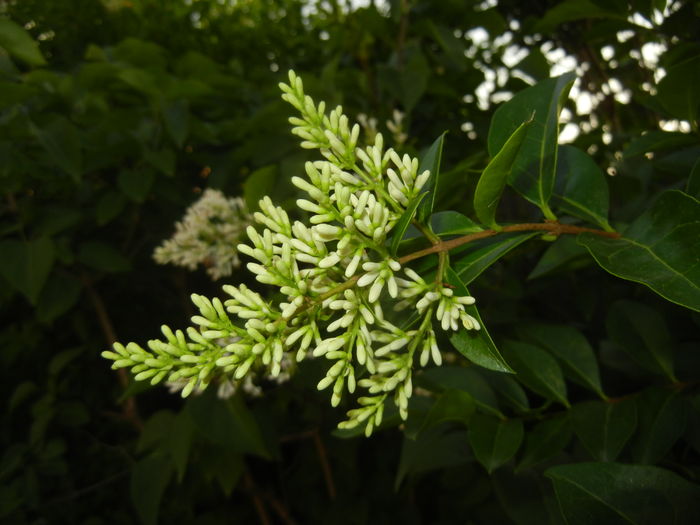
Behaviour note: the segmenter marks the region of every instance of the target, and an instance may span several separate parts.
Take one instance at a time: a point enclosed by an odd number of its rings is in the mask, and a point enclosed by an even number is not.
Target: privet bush
[[[0,521],[11,523],[257,523],[692,523],[697,513],[699,465],[697,210],[698,189],[697,2],[569,2],[391,0],[351,10],[334,1],[279,0],[155,2],[25,0],[0,3],[0,334],[0,388],[6,403],[0,423]],[[121,370],[113,374],[98,353],[116,340],[145,342],[165,322],[190,360],[217,354],[232,361],[199,376],[209,363],[158,355],[143,343],[150,381],[172,363],[162,380],[171,391],[195,387],[185,400]],[[279,99],[277,85],[291,67],[301,74],[308,92],[361,123],[356,148],[348,148],[338,123],[327,122],[340,146],[297,113],[304,150],[284,125],[291,106]],[[281,238],[300,236],[274,230],[285,215],[308,228],[319,258],[290,246],[298,272],[319,269],[296,306],[297,288],[261,283],[281,270],[256,258],[283,259]],[[335,196],[336,172],[358,201],[366,189],[388,213],[384,238],[374,242],[375,222],[313,197]],[[357,177],[368,171],[359,152],[375,147],[378,132],[413,178],[431,173],[416,195],[391,154],[374,189]],[[221,284],[256,293],[270,313],[265,326],[226,310]],[[355,340],[312,359],[319,344],[354,331],[367,340],[374,359],[360,363]],[[223,330],[194,322],[194,340],[176,336],[189,317],[220,324],[215,296],[232,323]],[[247,322],[267,341],[269,324],[283,347],[280,361],[245,328]],[[295,359],[307,333],[285,345],[316,311],[316,329],[300,362]],[[320,195],[304,168],[307,161],[334,180]],[[438,308],[457,297],[475,297],[475,303],[461,305],[437,318]],[[242,380],[234,378],[242,357],[261,350]],[[256,211],[263,222],[255,224],[262,249],[245,232]],[[158,259],[209,272],[153,264],[153,250],[163,244]],[[342,228],[338,238],[316,237],[323,224]],[[367,243],[352,277],[344,276],[360,244]],[[320,296],[350,281],[349,288],[325,304]],[[298,198],[338,216],[315,225],[319,212]],[[194,200],[196,213],[173,225]],[[377,293],[382,320],[368,300]],[[405,347],[382,349],[406,335]],[[361,223],[350,230],[341,211]],[[188,298],[195,291],[205,315]],[[391,259],[401,267],[374,267]],[[436,342],[424,345],[431,328]]]

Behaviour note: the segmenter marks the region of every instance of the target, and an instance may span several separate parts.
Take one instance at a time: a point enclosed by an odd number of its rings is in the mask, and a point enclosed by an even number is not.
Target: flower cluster
[[[231,275],[232,270],[240,266],[240,260],[235,248],[252,219],[242,198],[226,198],[222,192],[208,188],[197,201],[188,208],[181,222],[176,223],[176,233],[155,250],[153,256],[156,262],[163,264],[171,263],[193,270],[200,264],[205,266],[209,275],[214,279]]]
[[[323,159],[305,164],[306,178],[292,177],[293,184],[307,195],[296,202],[299,209],[308,212],[308,222],[293,220],[267,197],[260,201],[259,210],[253,217],[259,228],[247,227],[248,243],[238,245],[237,250],[251,259],[246,267],[260,283],[276,287],[282,299],[270,301],[244,285],[222,287],[229,298],[224,301],[193,295],[192,300],[199,310],[186,334],[163,327],[164,340],[149,340],[148,351],[133,343],[102,353],[118,367],[130,367],[138,379],[181,381],[183,397],[219,376],[243,382],[252,370],[260,370],[274,378],[280,375],[291,356],[297,362],[309,357],[324,358],[329,364],[326,374],[318,384],[318,390],[331,390],[331,404],[337,407],[346,392],[352,394],[359,388],[365,391],[340,427],[353,428],[362,425],[367,436],[381,423],[386,400],[392,399],[405,419],[412,391],[412,372],[416,355],[421,366],[443,361],[432,324],[436,319],[444,330],[479,329],[477,321],[466,313],[464,306],[475,302],[472,297],[456,297],[439,277],[428,283],[390,254],[387,248],[394,225],[420,194],[431,173],[419,170],[418,160],[384,148],[382,135],[377,132],[371,145],[358,147],[359,125],[352,125],[339,106],[326,115],[324,103],[317,104],[304,93],[302,80],[290,71],[289,84],[280,84],[284,98],[301,113],[290,120],[304,147],[319,149]],[[391,318],[392,309],[411,307],[418,313],[401,323]]]

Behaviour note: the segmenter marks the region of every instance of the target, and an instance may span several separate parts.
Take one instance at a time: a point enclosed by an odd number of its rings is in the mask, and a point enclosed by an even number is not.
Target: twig
[[[555,235],[568,234],[590,233],[601,236],[611,238],[620,238],[620,234],[616,232],[610,232],[596,229],[558,223],[559,222],[545,222],[543,223],[524,223],[505,226],[500,230],[486,230],[466,235],[447,241],[442,241],[427,248],[412,253],[400,258],[398,262],[402,265],[413,260],[421,258],[431,254],[447,252],[455,248],[473,241],[494,236],[503,233],[533,231],[544,231]]]
[[[247,469],[244,471],[243,478],[245,488],[252,498],[259,520],[262,525],[272,525],[263,501],[251,476]]]
[[[112,345],[118,339],[109,315],[106,309],[104,302],[92,284],[87,275],[83,274],[82,281],[91,301],[106,341],[108,345]],[[143,423],[139,415],[137,406],[133,397],[129,397],[124,400],[123,413],[124,418],[132,424],[139,431],[143,429]],[[128,387],[129,381],[128,375],[126,369],[122,368],[117,370],[117,375],[121,386],[125,389]]]
[[[313,431],[313,435],[314,443],[323,472],[327,490],[330,499],[333,500],[336,498],[336,491],[332,471],[327,456],[326,450],[321,438],[317,429]]]

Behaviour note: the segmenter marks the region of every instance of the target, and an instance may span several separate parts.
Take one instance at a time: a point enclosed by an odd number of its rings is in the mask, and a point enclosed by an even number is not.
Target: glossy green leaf
[[[534,111],[534,122],[529,127],[510,174],[509,183],[528,200],[539,207],[547,219],[556,219],[548,205],[554,186],[557,163],[559,125],[558,118],[566,98],[575,78],[574,73],[568,73],[562,76],[545,80],[516,94],[513,98],[498,108],[492,119],[488,139],[489,153],[493,156],[501,149],[516,128],[531,118]]]
[[[115,273],[128,271],[131,267],[130,261],[112,245],[101,241],[86,241],[80,245],[78,256],[78,260],[84,264],[97,270],[111,273]]]
[[[437,234],[446,236],[451,235],[463,235],[483,231],[483,228],[469,218],[458,212],[449,210],[431,214],[430,221],[432,231]]]
[[[559,147],[559,153],[557,163],[557,176],[553,203],[564,212],[597,225],[607,231],[613,231],[608,222],[609,191],[606,177],[590,156],[575,147],[566,145]]]
[[[145,525],[155,525],[158,521],[160,503],[166,488],[172,478],[173,468],[170,460],[162,454],[155,453],[135,463],[132,470],[130,488],[131,500],[141,521]]]
[[[551,482],[543,477],[539,472],[531,470],[515,474],[511,469],[499,469],[490,476],[490,478],[502,509],[515,525],[567,525],[562,517]]]
[[[4,48],[9,54],[32,66],[41,66],[46,65],[46,61],[42,55],[37,42],[33,39],[27,31],[19,25],[8,18],[4,17],[0,19],[0,47]]]
[[[462,390],[449,388],[440,394],[427,413],[420,428],[419,432],[423,432],[427,429],[448,421],[459,423],[466,425],[472,417],[475,411],[475,403],[473,397],[467,392]],[[408,437],[413,438],[416,436],[407,432]]]
[[[393,231],[393,235],[390,247],[390,253],[392,257],[396,255],[401,241],[403,238],[406,231],[412,220],[417,208],[426,196],[426,193],[421,193],[411,201],[404,212],[395,225]]]
[[[672,472],[654,466],[627,465],[616,463],[579,463],[552,467],[545,473],[553,482],[562,513],[569,525],[588,525],[595,523],[615,525],[671,523],[681,525],[695,523],[700,506],[700,487],[689,482]]]
[[[635,220],[620,239],[605,238],[591,234],[581,234],[578,239],[581,244],[586,246],[600,266],[612,274],[622,278],[644,284],[668,300],[700,312],[700,266],[696,263],[700,257],[700,216],[700,201],[680,191],[672,190],[662,193],[649,210]]]
[[[664,108],[675,117],[691,121],[697,120],[700,109],[700,94],[697,87],[700,83],[700,55],[696,55],[670,67],[664,77],[659,83],[657,96]]]
[[[594,401],[577,404],[571,409],[571,419],[574,431],[584,446],[595,460],[604,462],[615,461],[625,445],[633,434],[637,426],[637,409],[634,400],[629,399],[619,402],[609,403]]]
[[[491,338],[475,306],[471,305],[465,307],[465,311],[477,320],[481,326],[480,330],[467,330],[462,327],[459,331],[453,334],[450,338],[451,343],[461,354],[474,363],[485,368],[501,372],[512,372],[512,370],[501,356]],[[469,292],[464,284],[452,269],[448,268],[446,276],[448,282],[455,287],[455,293],[460,296],[468,296]]]
[[[573,435],[572,427],[567,413],[541,421],[526,433],[525,443],[520,460],[515,471],[521,471],[532,467],[561,453],[564,448],[568,445]]]
[[[495,219],[496,210],[513,165],[530,125],[533,120],[528,120],[519,125],[502,147],[485,168],[478,181],[474,195],[474,210],[479,220],[485,225],[493,229],[500,229]]]
[[[522,387],[514,378],[514,376],[488,370],[482,370],[481,373],[487,380],[498,396],[500,398],[517,412],[522,413],[528,412],[530,408],[529,400],[525,391]]]
[[[502,420],[491,416],[477,415],[472,420],[468,431],[469,442],[476,458],[489,474],[510,460],[516,453],[522,442],[524,434],[522,420],[516,419]]]
[[[677,392],[656,387],[651,387],[637,397],[638,431],[632,445],[633,456],[638,463],[653,464],[659,462],[669,451],[684,432],[687,420],[686,405]]]
[[[623,300],[612,304],[609,310],[606,322],[607,330],[612,340],[625,350],[631,357],[647,370],[665,375],[670,381],[675,381],[673,357],[673,346],[668,328],[665,320],[655,309],[638,302]]]
[[[434,391],[442,391],[450,389],[468,392],[473,399],[475,405],[480,411],[502,417],[494,390],[484,378],[479,371],[473,367],[462,367],[445,365],[426,370],[416,378],[417,384]]]
[[[37,300],[52,269],[55,258],[55,246],[51,239],[42,237],[34,240],[28,241],[8,240],[0,241],[0,273],[10,285],[26,296],[32,304],[36,304]]]
[[[659,130],[649,130],[637,138],[632,140],[623,152],[624,158],[630,158],[648,153],[652,153],[661,152],[669,150],[680,149],[686,146],[692,146],[697,142],[693,136],[686,133],[678,132],[671,132]]]
[[[556,272],[562,272],[575,270],[578,264],[585,265],[590,264],[590,260],[586,248],[578,244],[574,236],[559,236],[545,251],[533,269],[528,276],[528,280],[548,276]]]
[[[557,4],[546,12],[536,24],[536,31],[546,33],[553,31],[558,25],[576,20],[596,18],[616,18],[621,20],[625,20],[624,13],[616,12],[602,6],[598,2],[587,0],[566,0]]]
[[[433,143],[423,155],[420,160],[418,174],[422,173],[426,170],[430,170],[430,177],[421,190],[422,193],[428,193],[427,198],[423,200],[417,211],[417,218],[419,222],[425,223],[427,219],[432,213],[438,188],[443,146],[444,146],[444,139],[446,132],[443,132]]]
[[[485,270],[509,252],[527,240],[539,234],[535,232],[525,232],[523,233],[507,233],[469,243],[467,252],[463,254],[455,255],[454,262],[452,266],[464,284],[468,285]]]
[[[546,398],[561,403],[568,408],[567,391],[562,371],[556,360],[539,347],[531,344],[513,341],[507,341],[503,346],[503,354],[505,358],[515,371],[520,382],[535,392]]]
[[[518,327],[518,333],[525,339],[533,342],[549,351],[562,365],[565,375],[580,384],[603,396],[597,359],[592,348],[584,336],[572,326],[529,323]]]
[[[65,117],[59,115],[42,127],[33,126],[33,130],[40,144],[45,148],[51,161],[66,172],[77,182],[83,175],[83,156],[81,135],[77,127]]]
[[[456,466],[468,462],[471,457],[468,444],[466,431],[456,431],[451,429],[446,424],[427,429],[423,432],[419,433],[415,440],[404,437],[394,488],[398,488],[405,477],[410,474],[415,474],[450,466]]]
[[[241,399],[237,395],[225,401],[217,398],[213,389],[208,389],[205,394],[195,397],[189,398],[187,402],[187,409],[200,435],[206,440],[219,445],[223,445],[241,453],[251,453],[269,459],[271,453],[266,449],[259,426]]]

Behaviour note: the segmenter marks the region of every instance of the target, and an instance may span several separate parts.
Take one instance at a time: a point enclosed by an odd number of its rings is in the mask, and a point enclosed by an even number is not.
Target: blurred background
[[[288,182],[311,157],[289,132],[291,109],[281,99],[277,85],[293,67],[315,99],[341,105],[371,133],[379,130],[396,149],[417,155],[446,130],[443,170],[462,175],[459,187],[442,186],[438,207],[470,214],[470,192],[488,159],[485,140],[494,108],[513,94],[549,76],[574,70],[579,77],[563,112],[562,141],[586,150],[609,175],[615,222],[622,223],[637,215],[658,188],[679,187],[697,159],[697,103],[698,59],[685,69],[673,66],[699,54],[700,20],[697,2],[681,0],[535,0],[366,0],[0,0],[0,418],[0,522],[15,524],[199,523],[550,523],[551,490],[537,473],[486,475],[460,443],[465,433],[406,449],[400,429],[389,429],[369,439],[342,439],[332,433],[341,416],[315,388],[321,365],[307,363],[291,383],[261,385],[264,395],[256,398],[242,392],[222,401],[214,389],[185,401],[161,387],[151,389],[115,372],[100,355],[114,340],[144,342],[159,335],[161,323],[183,328],[193,313],[189,293],[218,296],[221,284],[250,281],[243,271],[213,282],[202,267],[195,271],[155,264],[151,253],[174,232],[174,224],[207,187],[244,198],[252,210],[263,194],[288,207],[298,191]],[[494,337],[517,315],[517,302],[528,302],[538,315],[561,319],[559,307],[544,298],[571,291],[572,316],[587,319],[594,339],[605,339],[605,320],[595,316],[608,295],[559,274],[535,281],[530,292],[522,284],[543,250],[499,267],[474,286]],[[506,195],[504,216],[529,217],[535,211]],[[571,268],[601,276],[571,250]],[[628,292],[633,285],[605,280],[603,286]]]

